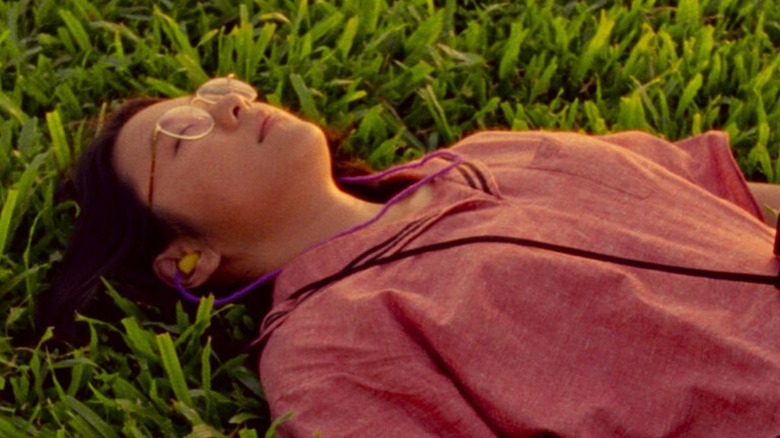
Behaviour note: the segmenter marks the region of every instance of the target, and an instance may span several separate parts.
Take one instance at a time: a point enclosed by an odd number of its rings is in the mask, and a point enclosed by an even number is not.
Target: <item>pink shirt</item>
[[[280,436],[425,436],[477,437],[526,435],[545,432],[574,437],[637,436],[775,436],[780,434],[780,298],[774,286],[701,278],[642,269],[503,242],[444,243],[485,236],[527,239],[662,264],[774,276],[779,268],[772,251],[774,232],[757,219],[760,213],[731,155],[725,133],[710,133],[675,144],[636,132],[600,137],[544,132],[485,132],[468,138],[452,148],[467,162],[434,181],[435,201],[403,221],[367,228],[309,251],[292,260],[277,280],[273,307],[262,327],[261,380],[274,417],[293,413],[280,427]],[[421,176],[447,165],[446,160],[435,160],[413,174]]]

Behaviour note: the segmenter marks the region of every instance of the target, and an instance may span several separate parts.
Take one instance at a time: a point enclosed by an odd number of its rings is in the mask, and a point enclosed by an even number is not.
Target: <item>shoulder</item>
[[[654,136],[639,132],[630,132],[609,136],[597,136],[574,132],[552,131],[483,131],[466,137],[452,147],[452,150],[473,159],[481,160],[490,166],[519,166],[530,165],[535,161],[547,159],[551,151],[555,151],[558,158],[565,158],[569,161],[586,160],[606,156],[636,156],[653,161],[675,150],[674,145]],[[571,153],[560,154],[567,151],[573,151]]]
[[[712,131],[675,142],[654,135],[639,131],[627,131],[604,135],[591,135],[583,133],[564,131],[504,131],[492,130],[471,134],[452,146],[454,150],[474,154],[490,155],[499,152],[517,152],[526,149],[536,150],[542,143],[555,143],[565,147],[600,146],[605,152],[616,146],[618,151],[634,153],[656,162],[669,162],[680,159],[702,159],[706,157],[720,158],[724,154],[730,157],[730,150],[728,134],[720,131]]]
[[[487,131],[468,136],[454,146],[453,150],[471,159],[481,161],[506,184],[514,178],[518,178],[517,168],[552,171],[562,174],[588,174],[590,179],[620,181],[611,177],[616,175],[625,177],[629,173],[635,174],[631,178],[636,179],[643,174],[647,176],[645,184],[651,186],[659,185],[663,179],[676,187],[680,185],[696,186],[737,205],[757,217],[761,217],[760,209],[748,188],[744,176],[732,154],[728,134],[720,131],[711,131],[678,141],[672,141],[640,131],[628,131],[598,136],[572,132],[530,131],[524,132],[500,131]]]

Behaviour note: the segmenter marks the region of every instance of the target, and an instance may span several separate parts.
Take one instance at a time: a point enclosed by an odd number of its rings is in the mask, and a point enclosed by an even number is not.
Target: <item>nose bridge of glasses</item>
[[[199,100],[211,105],[215,104],[220,100],[228,96],[236,95],[248,102],[254,101],[257,97],[257,91],[249,84],[229,76],[225,78],[219,78],[211,80],[199,87],[193,100]]]
[[[202,121],[198,124],[208,133],[213,129],[214,125],[221,122],[231,124],[234,117],[223,117],[230,114],[236,114],[236,107],[248,107],[257,97],[257,92],[251,85],[237,79],[228,77],[229,78],[219,78],[211,80],[199,87],[188,106],[196,108],[189,112],[190,117],[200,118],[207,117],[208,121]]]
[[[238,126],[241,119],[239,114],[250,108],[251,102],[239,94],[229,93],[221,97],[212,104],[195,106],[190,106],[195,108],[209,120],[201,122],[209,125],[204,128],[206,132],[204,136],[211,132],[217,126],[228,129],[232,129]],[[196,116],[193,110],[192,116]]]

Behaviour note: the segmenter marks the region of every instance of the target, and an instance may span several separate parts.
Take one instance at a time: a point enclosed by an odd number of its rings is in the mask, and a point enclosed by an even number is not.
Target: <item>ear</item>
[[[185,238],[176,238],[155,258],[153,266],[157,276],[168,285],[175,286],[174,278],[179,269],[179,264],[182,259],[196,259],[194,265],[189,273],[182,272],[182,285],[188,288],[193,288],[203,285],[215,272],[220,265],[221,257],[219,253],[203,242]],[[197,253],[197,257],[192,256]]]

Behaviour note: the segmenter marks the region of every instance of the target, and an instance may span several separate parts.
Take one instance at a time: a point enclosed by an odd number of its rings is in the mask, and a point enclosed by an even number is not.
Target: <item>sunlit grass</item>
[[[779,81],[780,11],[774,1],[712,0],[606,2],[518,1],[347,0],[333,3],[313,0],[109,2],[39,0],[0,2],[0,272],[0,308],[6,317],[0,342],[0,436],[44,436],[261,436],[268,426],[254,369],[246,367],[242,357],[222,357],[214,348],[205,330],[217,320],[234,329],[230,336],[249,340],[257,318],[236,307],[214,310],[208,300],[191,316],[180,310],[175,323],[162,323],[154,309],[141,308],[108,289],[126,318],[112,323],[85,319],[92,331],[90,345],[78,349],[54,349],[46,339],[32,339],[34,297],[47,286],[49,270],[58,263],[78,206],[54,198],[59,174],[65,173],[107,111],[123,98],[136,95],[176,96],[189,92],[209,77],[234,73],[257,86],[263,99],[345,132],[344,147],[381,166],[450,144],[466,134],[486,128],[575,130],[597,133],[639,128],[673,140],[714,128],[728,131],[743,171],[755,180],[780,181],[777,126],[780,121]]]

